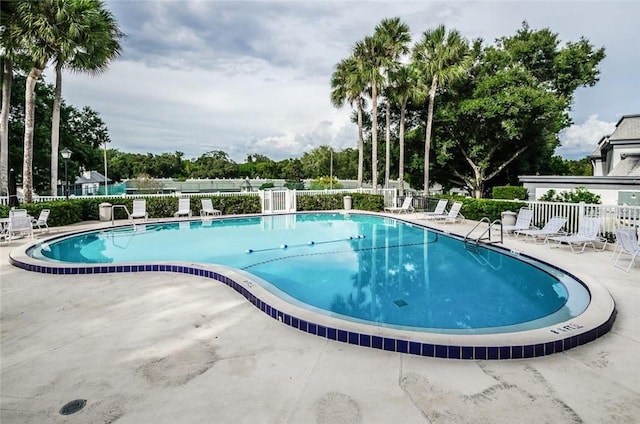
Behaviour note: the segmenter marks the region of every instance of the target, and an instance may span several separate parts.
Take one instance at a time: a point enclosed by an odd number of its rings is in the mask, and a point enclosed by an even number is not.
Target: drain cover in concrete
[[[81,410],[86,404],[86,400],[84,399],[77,399],[69,402],[62,407],[59,412],[62,415],[70,415],[75,413]]]

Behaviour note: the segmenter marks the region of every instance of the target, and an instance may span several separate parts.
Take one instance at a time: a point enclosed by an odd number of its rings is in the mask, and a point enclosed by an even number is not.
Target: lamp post
[[[331,147],[330,150],[330,189],[333,190],[333,151]]]
[[[60,151],[61,156],[62,156],[65,161],[65,196],[68,201],[69,196],[69,192],[68,171],[68,160],[71,156],[73,152],[66,147]]]
[[[107,149],[106,140],[104,143],[104,168],[105,172],[104,177],[105,177],[104,181],[105,189],[105,195],[108,195],[108,186],[107,167]]]

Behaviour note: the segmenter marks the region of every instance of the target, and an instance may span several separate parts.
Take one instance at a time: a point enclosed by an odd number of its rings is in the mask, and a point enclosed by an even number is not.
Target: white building
[[[597,147],[590,157],[594,168],[594,176],[633,176],[640,177],[640,115],[628,115],[622,117],[616,125],[616,128],[611,135],[603,137],[599,142]]]
[[[538,199],[552,189],[557,192],[571,190],[577,187],[583,187],[601,197],[602,204],[613,204],[640,205],[640,115],[625,115],[619,120],[613,133],[601,138],[597,147],[590,157],[594,171],[594,175],[590,177],[568,176],[519,176],[519,180],[527,188],[530,199]]]
[[[97,171],[87,171],[83,170],[80,176],[77,176],[75,181],[70,188],[70,194],[81,195],[92,195],[99,194],[100,186],[104,187],[106,182],[107,184],[113,181]]]

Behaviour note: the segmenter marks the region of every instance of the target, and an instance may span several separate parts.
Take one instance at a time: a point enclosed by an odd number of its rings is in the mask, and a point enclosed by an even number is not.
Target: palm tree
[[[15,31],[15,26],[19,24],[16,7],[17,1],[2,1],[0,4],[0,21],[3,23],[0,27],[0,58],[3,63],[2,106],[0,113],[0,196],[8,196],[8,146],[8,127],[11,93],[12,84],[13,64],[14,60],[19,52],[19,40],[13,35]]]
[[[371,108],[372,132],[372,185],[375,194],[377,191],[377,121],[377,101],[378,91],[384,79],[381,71],[387,62],[387,58],[384,45],[381,39],[367,35],[363,40],[356,43],[354,50],[354,56],[357,61],[359,74],[366,79],[370,93],[372,103]]]
[[[399,195],[404,197],[404,145],[405,125],[407,104],[410,99],[422,100],[421,93],[417,84],[418,78],[416,67],[411,64],[400,66],[393,70],[390,80],[392,84],[389,88],[389,99],[400,106],[399,139],[399,173],[398,177],[399,183]]]
[[[429,157],[431,141],[431,133],[435,100],[437,90],[465,76],[472,61],[467,42],[456,29],[447,33],[443,24],[434,29],[425,31],[420,42],[415,45],[413,51],[413,60],[419,68],[422,77],[426,83],[430,82],[425,141],[424,170],[424,186],[425,194],[428,194],[429,182]]]
[[[32,67],[26,79],[25,96],[25,115],[24,122],[25,126],[24,139],[23,166],[23,182],[24,202],[31,202],[33,191],[33,174],[32,170],[33,154],[33,145],[35,106],[35,87],[47,63],[53,55],[52,42],[55,31],[53,24],[56,17],[56,0],[43,0],[38,2],[26,1],[19,2],[17,8],[17,16],[19,23],[12,30],[12,36],[21,42],[25,53]]]
[[[375,27],[374,36],[381,41],[385,56],[384,71],[386,82],[386,87],[390,86],[390,73],[393,68],[397,66],[400,56],[409,52],[408,44],[411,40],[409,27],[397,17],[383,20]],[[385,181],[385,188],[388,188],[390,169],[390,103],[387,98],[386,105],[386,132]]]
[[[336,107],[341,107],[345,102],[349,102],[353,106],[355,102],[357,114],[358,136],[358,174],[357,187],[361,189],[363,178],[364,156],[364,149],[363,126],[362,121],[364,100],[363,93],[366,88],[366,83],[359,72],[357,60],[352,56],[339,62],[332,76],[331,83],[331,98],[332,104]]]
[[[114,17],[101,0],[75,0],[57,2],[58,12],[54,28],[56,33],[53,39],[54,59],[56,74],[55,92],[52,113],[51,146],[51,195],[57,195],[59,134],[61,100],[62,88],[62,71],[66,66],[73,71],[97,74],[106,70],[108,63],[118,56],[120,52],[120,45],[119,41],[124,35],[120,30]]]

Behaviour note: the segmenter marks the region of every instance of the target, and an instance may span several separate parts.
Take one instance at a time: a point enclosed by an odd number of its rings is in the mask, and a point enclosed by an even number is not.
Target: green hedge
[[[133,199],[118,197],[106,197],[98,199],[74,199],[37,203],[23,204],[19,207],[26,209],[31,216],[37,217],[42,209],[50,209],[48,224],[52,226],[61,226],[86,221],[94,221],[99,219],[99,204],[104,202],[114,205],[123,205],[132,212]],[[225,214],[249,214],[261,212],[260,198],[256,196],[210,196],[214,208],[221,210]],[[160,218],[171,217],[178,209],[178,197],[148,197],[146,201],[146,207],[149,217]],[[199,215],[201,208],[201,197],[209,197],[205,196],[192,196],[190,200],[191,208],[194,216]],[[114,208],[115,219],[127,219],[126,212],[121,208]],[[0,206],[0,217],[7,217],[10,209],[8,206]]]
[[[487,216],[491,221],[501,218],[501,213],[507,211],[518,212],[520,208],[528,205],[524,202],[520,201],[507,201],[488,199],[479,199],[456,196],[440,196],[440,198],[446,198],[449,200],[448,209],[456,201],[462,202],[461,212],[467,220],[468,219],[478,221]]]
[[[85,218],[88,207],[84,202],[88,200],[71,200],[67,201],[62,200],[56,201],[37,203],[21,204],[20,208],[27,210],[29,215],[34,217],[38,217],[42,209],[50,209],[50,214],[48,220],[48,226],[58,226],[71,224],[88,220],[94,220],[98,219],[98,209],[96,205],[95,218]],[[7,206],[0,206],[0,217],[8,217],[10,208]]]
[[[488,217],[492,221],[496,219],[500,219],[502,211],[510,211],[517,212],[521,207],[526,206],[526,203],[518,201],[497,201],[490,199],[482,199],[464,198],[461,213],[468,219],[478,221],[484,217]]]
[[[37,217],[42,209],[47,208],[51,210],[49,221],[49,226],[61,226],[86,221],[99,220],[99,204],[105,202],[115,205],[125,205],[131,212],[133,199],[118,197],[97,199],[73,199],[20,205],[31,215]],[[261,213],[260,196],[190,196],[191,208],[194,216],[198,216],[201,209],[201,198],[211,198],[214,208],[221,210],[225,214],[254,214]],[[467,219],[478,220],[486,216],[492,220],[500,218],[502,212],[508,210],[516,212],[527,204],[517,201],[499,201],[488,199],[476,199],[470,198],[448,197],[451,201],[463,201],[461,212]],[[297,210],[302,211],[314,211],[344,209],[344,193],[311,196],[297,194]],[[178,210],[178,197],[148,197],[147,202],[147,211],[152,218],[161,218],[172,217],[174,212]],[[359,193],[351,193],[353,209],[378,212],[384,210],[384,196]],[[125,211],[120,208],[114,209],[116,219],[127,219]],[[0,206],[0,217],[8,217],[9,206]]]
[[[344,209],[344,198],[347,194],[342,193],[315,195],[300,195],[298,192],[297,199],[297,211],[312,211]],[[384,206],[384,199],[382,195],[376,195],[360,193],[351,193],[352,201],[352,205],[353,209],[378,212],[383,210]]]
[[[37,203],[23,204],[19,207],[26,209],[31,216],[37,217],[42,209],[50,209],[48,224],[52,226],[62,226],[85,221],[94,221],[99,219],[99,204],[106,202],[115,205],[123,205],[132,212],[133,199],[118,197],[106,197],[98,199],[74,199]],[[214,209],[219,209],[225,214],[256,214],[261,213],[260,196],[190,196],[190,204],[193,215],[198,216],[201,209],[201,198],[211,198]],[[297,209],[303,211],[343,209],[343,194],[333,194],[329,195],[309,196],[297,195]],[[146,202],[146,209],[150,218],[164,218],[171,217],[178,209],[178,197],[147,197]],[[355,193],[352,196],[354,209],[373,211],[383,211],[383,196]],[[127,219],[126,212],[121,208],[114,208],[115,219]],[[8,206],[0,206],[0,217],[7,217],[10,209]]]
[[[509,185],[505,186],[497,186],[492,188],[492,194],[494,199],[504,199],[511,200],[515,199],[524,200],[526,199],[528,194],[526,188],[521,186],[512,186]]]

